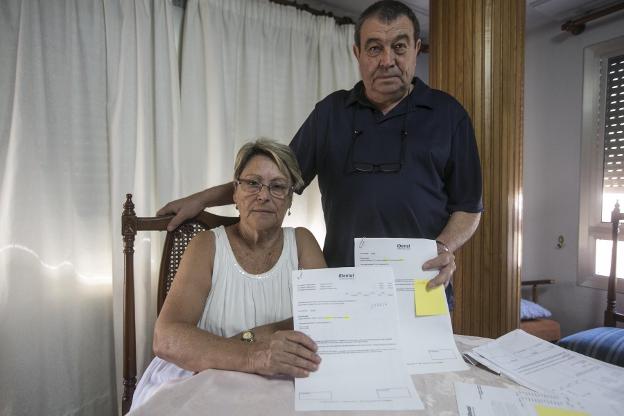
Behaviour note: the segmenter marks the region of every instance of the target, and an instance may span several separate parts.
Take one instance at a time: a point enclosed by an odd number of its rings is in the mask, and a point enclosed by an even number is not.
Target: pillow
[[[552,316],[551,312],[545,308],[533,302],[521,298],[520,313],[520,319],[522,320],[537,319],[548,318]]]
[[[624,328],[604,327],[599,327],[570,335],[560,340],[557,344],[560,346],[585,355],[622,367],[624,367]]]

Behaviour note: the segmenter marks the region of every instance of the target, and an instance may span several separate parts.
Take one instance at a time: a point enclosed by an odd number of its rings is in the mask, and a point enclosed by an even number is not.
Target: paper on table
[[[501,375],[501,370],[495,365],[491,362],[483,357],[471,351],[468,351],[463,353],[464,358],[468,360],[472,364],[477,366],[481,365],[483,369],[491,372],[497,375]]]
[[[440,315],[443,314],[448,313],[448,309],[445,296],[445,293],[442,286],[438,286],[428,291],[426,287],[428,280],[414,280],[414,291],[415,315],[420,316]]]
[[[624,406],[624,368],[619,367],[593,359],[542,340],[521,330],[514,330],[491,342],[473,349],[472,353],[485,358],[499,368],[501,372],[516,382],[536,391],[567,395],[590,403],[611,403],[616,406]]]
[[[614,416],[618,414],[611,408],[600,403],[596,405],[565,396],[541,393],[525,390],[495,387],[455,382],[455,392],[460,416],[503,416],[507,415],[554,416]]]
[[[468,369],[459,352],[454,340],[452,326],[448,309],[444,314],[428,316],[415,316],[414,307],[414,279],[432,279],[438,271],[422,271],[424,262],[437,256],[437,249],[435,241],[423,239],[381,238],[355,238],[355,266],[373,266],[388,265],[392,267],[395,277],[395,285],[399,314],[401,343],[404,357],[410,374],[421,374],[441,372],[459,371]]]
[[[413,385],[401,356],[396,299],[394,288],[394,276],[390,267],[344,268],[293,271],[293,310],[294,328],[307,334],[317,343],[322,361],[318,370],[306,378],[295,378],[295,409],[299,411],[316,410],[412,410],[424,408]]]

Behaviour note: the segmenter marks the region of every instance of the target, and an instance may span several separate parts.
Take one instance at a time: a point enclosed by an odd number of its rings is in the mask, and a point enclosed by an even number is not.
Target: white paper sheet
[[[375,266],[386,265],[391,266],[394,272],[399,315],[401,344],[405,361],[411,374],[420,374],[466,370],[468,367],[461,356],[454,341],[451,319],[448,310],[444,315],[415,316],[413,279],[430,279],[436,276],[437,271],[423,271],[422,266],[426,261],[437,256],[436,241],[423,239],[381,238],[356,238],[354,243],[355,249],[355,266]]]
[[[569,415],[579,416],[583,415],[590,416],[618,416],[617,409],[601,404],[584,403],[576,399],[565,396],[546,394],[525,390],[495,387],[455,382],[455,392],[460,416],[518,416],[522,415],[537,416],[546,414]]]
[[[322,361],[318,370],[306,378],[295,378],[295,407],[296,411],[321,410],[412,410],[424,408],[403,363],[398,338],[398,322],[393,270],[388,267],[371,267],[367,268],[343,268],[293,271],[293,310],[294,328],[307,334],[317,343]]]
[[[473,349],[473,357],[481,356],[495,365],[503,374],[522,385],[536,391],[569,396],[581,400],[595,403],[612,402],[620,406],[624,405],[624,369],[577,353],[547,342],[518,329],[506,334],[491,342]]]

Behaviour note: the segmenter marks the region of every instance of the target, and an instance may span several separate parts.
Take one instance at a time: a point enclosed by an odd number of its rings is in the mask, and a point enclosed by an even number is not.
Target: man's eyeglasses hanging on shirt
[[[403,126],[400,132],[400,147],[398,160],[393,161],[375,162],[354,160],[354,155],[357,144],[362,141],[357,139],[363,134],[363,131],[354,127],[352,129],[352,140],[348,155],[349,160],[348,163],[349,168],[348,173],[396,173],[401,170],[403,163],[405,148],[405,141],[407,137],[406,123],[407,119],[407,112],[403,117]],[[352,126],[355,126],[355,115],[352,124]]]

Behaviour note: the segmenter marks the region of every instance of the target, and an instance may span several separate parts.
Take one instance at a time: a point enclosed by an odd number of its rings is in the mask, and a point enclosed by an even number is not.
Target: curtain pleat
[[[114,329],[116,398],[120,397],[122,390],[123,278],[123,264],[120,216],[126,193],[132,193],[138,216],[154,216],[157,209],[178,195],[181,165],[178,157],[180,105],[178,46],[176,42],[182,11],[167,1],[137,0],[133,1],[117,0],[113,2],[104,1],[106,15],[110,17],[106,25],[107,62],[110,76],[107,83],[110,162],[111,227],[109,231],[113,243],[112,282]],[[157,279],[162,243],[160,233],[139,233],[135,242],[134,269],[137,360],[139,372],[153,356],[151,345],[156,307]]]
[[[111,415],[114,405],[114,391],[112,383],[114,362],[111,293],[111,263],[109,161],[106,115],[106,53],[104,39],[105,27],[101,0],[47,1],[2,1],[0,8],[0,89],[0,144],[0,335],[0,415],[78,414]]]

